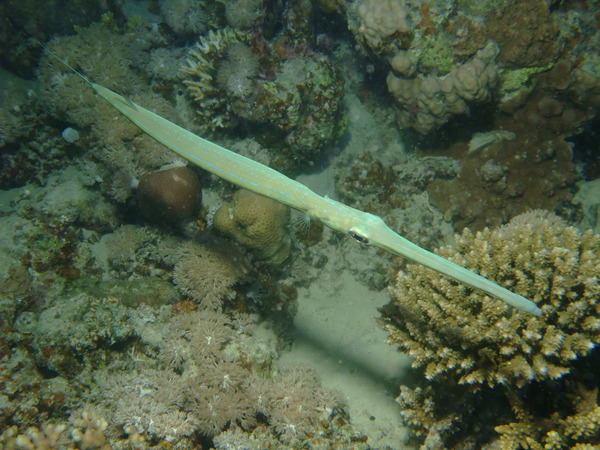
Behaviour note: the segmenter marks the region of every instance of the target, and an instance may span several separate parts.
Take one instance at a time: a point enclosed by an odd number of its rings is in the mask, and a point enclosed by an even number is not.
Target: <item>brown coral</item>
[[[544,313],[540,318],[513,311],[501,302],[488,299],[482,295],[420,266],[410,266],[397,277],[396,284],[389,289],[393,300],[384,311],[384,324],[390,335],[389,341],[415,357],[414,366],[424,367],[427,378],[436,379],[446,376],[458,377],[459,382],[478,386],[511,383],[521,386],[534,380],[556,379],[569,372],[572,360],[585,355],[600,342],[600,307],[598,303],[600,263],[597,253],[600,237],[589,231],[584,233],[567,225],[556,216],[540,211],[536,211],[516,217],[508,225],[491,231],[487,229],[474,235],[468,230],[456,237],[457,247],[442,247],[438,252],[441,256],[484,276],[537,303]]]
[[[560,49],[559,31],[553,17],[549,12],[548,3],[543,0],[524,1],[518,0],[513,0],[503,8],[497,11],[488,19],[487,24],[490,36],[497,42],[500,48],[499,62],[511,67],[521,67],[544,66],[556,60]]]
[[[276,265],[280,264],[286,260],[290,254],[291,244],[288,227],[290,214],[288,206],[246,190],[240,190],[234,195],[232,204],[223,205],[214,215],[214,225],[216,229],[231,236],[237,241],[253,250],[257,257],[269,264]]]
[[[439,179],[431,183],[427,190],[432,204],[453,218],[455,229],[460,230],[467,226],[475,230],[479,230],[486,226],[496,226],[507,222],[509,218],[525,212],[532,207],[536,207],[552,210],[563,201],[568,201],[572,196],[570,189],[574,184],[576,177],[570,145],[561,138],[553,137],[537,132],[519,132],[513,140],[496,142],[463,157],[458,177],[449,180]]]

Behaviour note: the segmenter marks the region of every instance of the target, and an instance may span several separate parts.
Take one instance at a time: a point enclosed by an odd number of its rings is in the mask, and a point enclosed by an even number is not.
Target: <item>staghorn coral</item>
[[[289,208],[278,202],[246,190],[240,190],[234,195],[232,203],[221,206],[214,216],[214,227],[218,230],[229,235],[242,244],[253,250],[257,257],[269,264],[276,265],[283,263],[289,256],[291,248],[291,241],[288,228],[290,215]]]
[[[249,271],[242,256],[232,248],[212,246],[191,242],[186,242],[176,249],[173,259],[176,263],[173,274],[174,282],[185,294],[190,296],[204,308],[211,309],[219,309],[224,299],[235,295],[234,286],[244,280],[248,275]]]
[[[515,218],[507,225],[494,230],[485,230],[474,235],[468,229],[455,238],[458,246],[441,248],[439,254],[490,279],[535,302],[544,312],[539,318],[513,312],[498,302],[483,299],[482,295],[448,279],[437,277],[427,268],[411,266],[397,276],[396,283],[390,290],[392,301],[384,311],[383,324],[390,335],[389,342],[398,346],[415,358],[414,366],[424,368],[428,380],[454,376],[459,382],[476,386],[503,384],[507,383],[522,386],[534,380],[546,380],[559,378],[568,373],[572,361],[587,354],[600,342],[600,306],[598,302],[600,262],[597,253],[600,237],[588,231],[584,233],[566,225],[559,217],[541,211],[534,211]]]

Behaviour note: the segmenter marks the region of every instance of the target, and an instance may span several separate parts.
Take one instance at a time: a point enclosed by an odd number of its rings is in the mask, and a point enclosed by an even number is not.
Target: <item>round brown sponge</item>
[[[187,167],[176,167],[147,174],[141,177],[138,186],[138,196],[140,207],[144,215],[153,221],[174,224],[190,218],[198,213],[202,195],[200,182],[195,172]]]

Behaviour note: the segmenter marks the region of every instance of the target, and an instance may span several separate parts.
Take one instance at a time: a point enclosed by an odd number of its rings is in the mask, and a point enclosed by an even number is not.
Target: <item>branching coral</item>
[[[280,264],[286,260],[290,254],[291,242],[288,228],[290,213],[288,207],[271,199],[258,195],[246,190],[240,190],[234,195],[233,203],[224,205],[214,214],[214,225],[216,229],[231,236],[237,241],[252,249],[259,258],[268,263],[275,265]]]
[[[402,386],[398,399],[404,418],[428,448],[481,447],[490,444],[509,449],[575,448],[574,445],[598,445],[598,408],[597,401],[598,378],[595,373],[598,357],[597,345],[600,341],[600,285],[597,275],[600,271],[599,245],[600,236],[567,226],[563,220],[546,212],[534,211],[515,218],[506,226],[473,234],[468,231],[456,237],[457,247],[440,248],[439,253],[529,297],[541,307],[543,315],[536,319],[510,311],[502,304],[485,304],[482,296],[452,282],[433,278],[429,270],[410,266],[399,277],[391,290],[392,302],[383,309],[384,325],[390,334],[389,341],[414,356],[414,365],[424,370],[425,378],[414,387]]]
[[[390,335],[389,342],[399,346],[415,358],[414,366],[424,367],[427,378],[434,379],[452,374],[462,383],[477,385],[515,384],[521,386],[534,380],[556,379],[568,373],[572,360],[585,355],[600,342],[600,306],[598,302],[600,263],[597,254],[600,237],[590,232],[581,233],[555,216],[538,210],[513,219],[508,225],[495,230],[485,230],[474,235],[468,231],[457,237],[457,248],[446,247],[439,250],[440,255],[487,277],[536,302],[544,314],[539,318],[509,311],[505,305],[485,300],[481,294],[449,280],[437,277],[423,267],[409,266],[406,273],[400,273],[390,292],[393,300],[384,312],[384,324]]]

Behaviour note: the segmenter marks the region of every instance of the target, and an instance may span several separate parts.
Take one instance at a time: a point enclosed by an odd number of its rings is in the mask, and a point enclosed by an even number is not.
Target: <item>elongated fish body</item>
[[[474,288],[482,291],[520,310],[536,315],[541,315],[541,310],[532,302],[464,268],[418,246],[399,235],[387,226],[380,217],[356,209],[326,197],[320,196],[302,184],[289,178],[275,170],[204,139],[121,96],[107,88],[93,82],[72,67],[40,42],[42,47],[90,85],[97,93],[149,135],[188,161],[236,185],[277,201],[303,212],[331,228],[348,234],[358,241],[376,246],[392,253],[400,255]]]
[[[402,237],[388,227],[380,217],[356,209],[331,199],[320,196],[302,184],[264,165],[219,146],[188,131],[110,90],[87,80],[95,91],[145,132],[190,162],[236,185],[280,202],[305,213],[333,229],[349,234],[358,241],[367,243],[407,258],[474,288],[482,291],[520,310],[537,315],[541,315],[541,310],[532,302],[466,269],[420,247]]]

